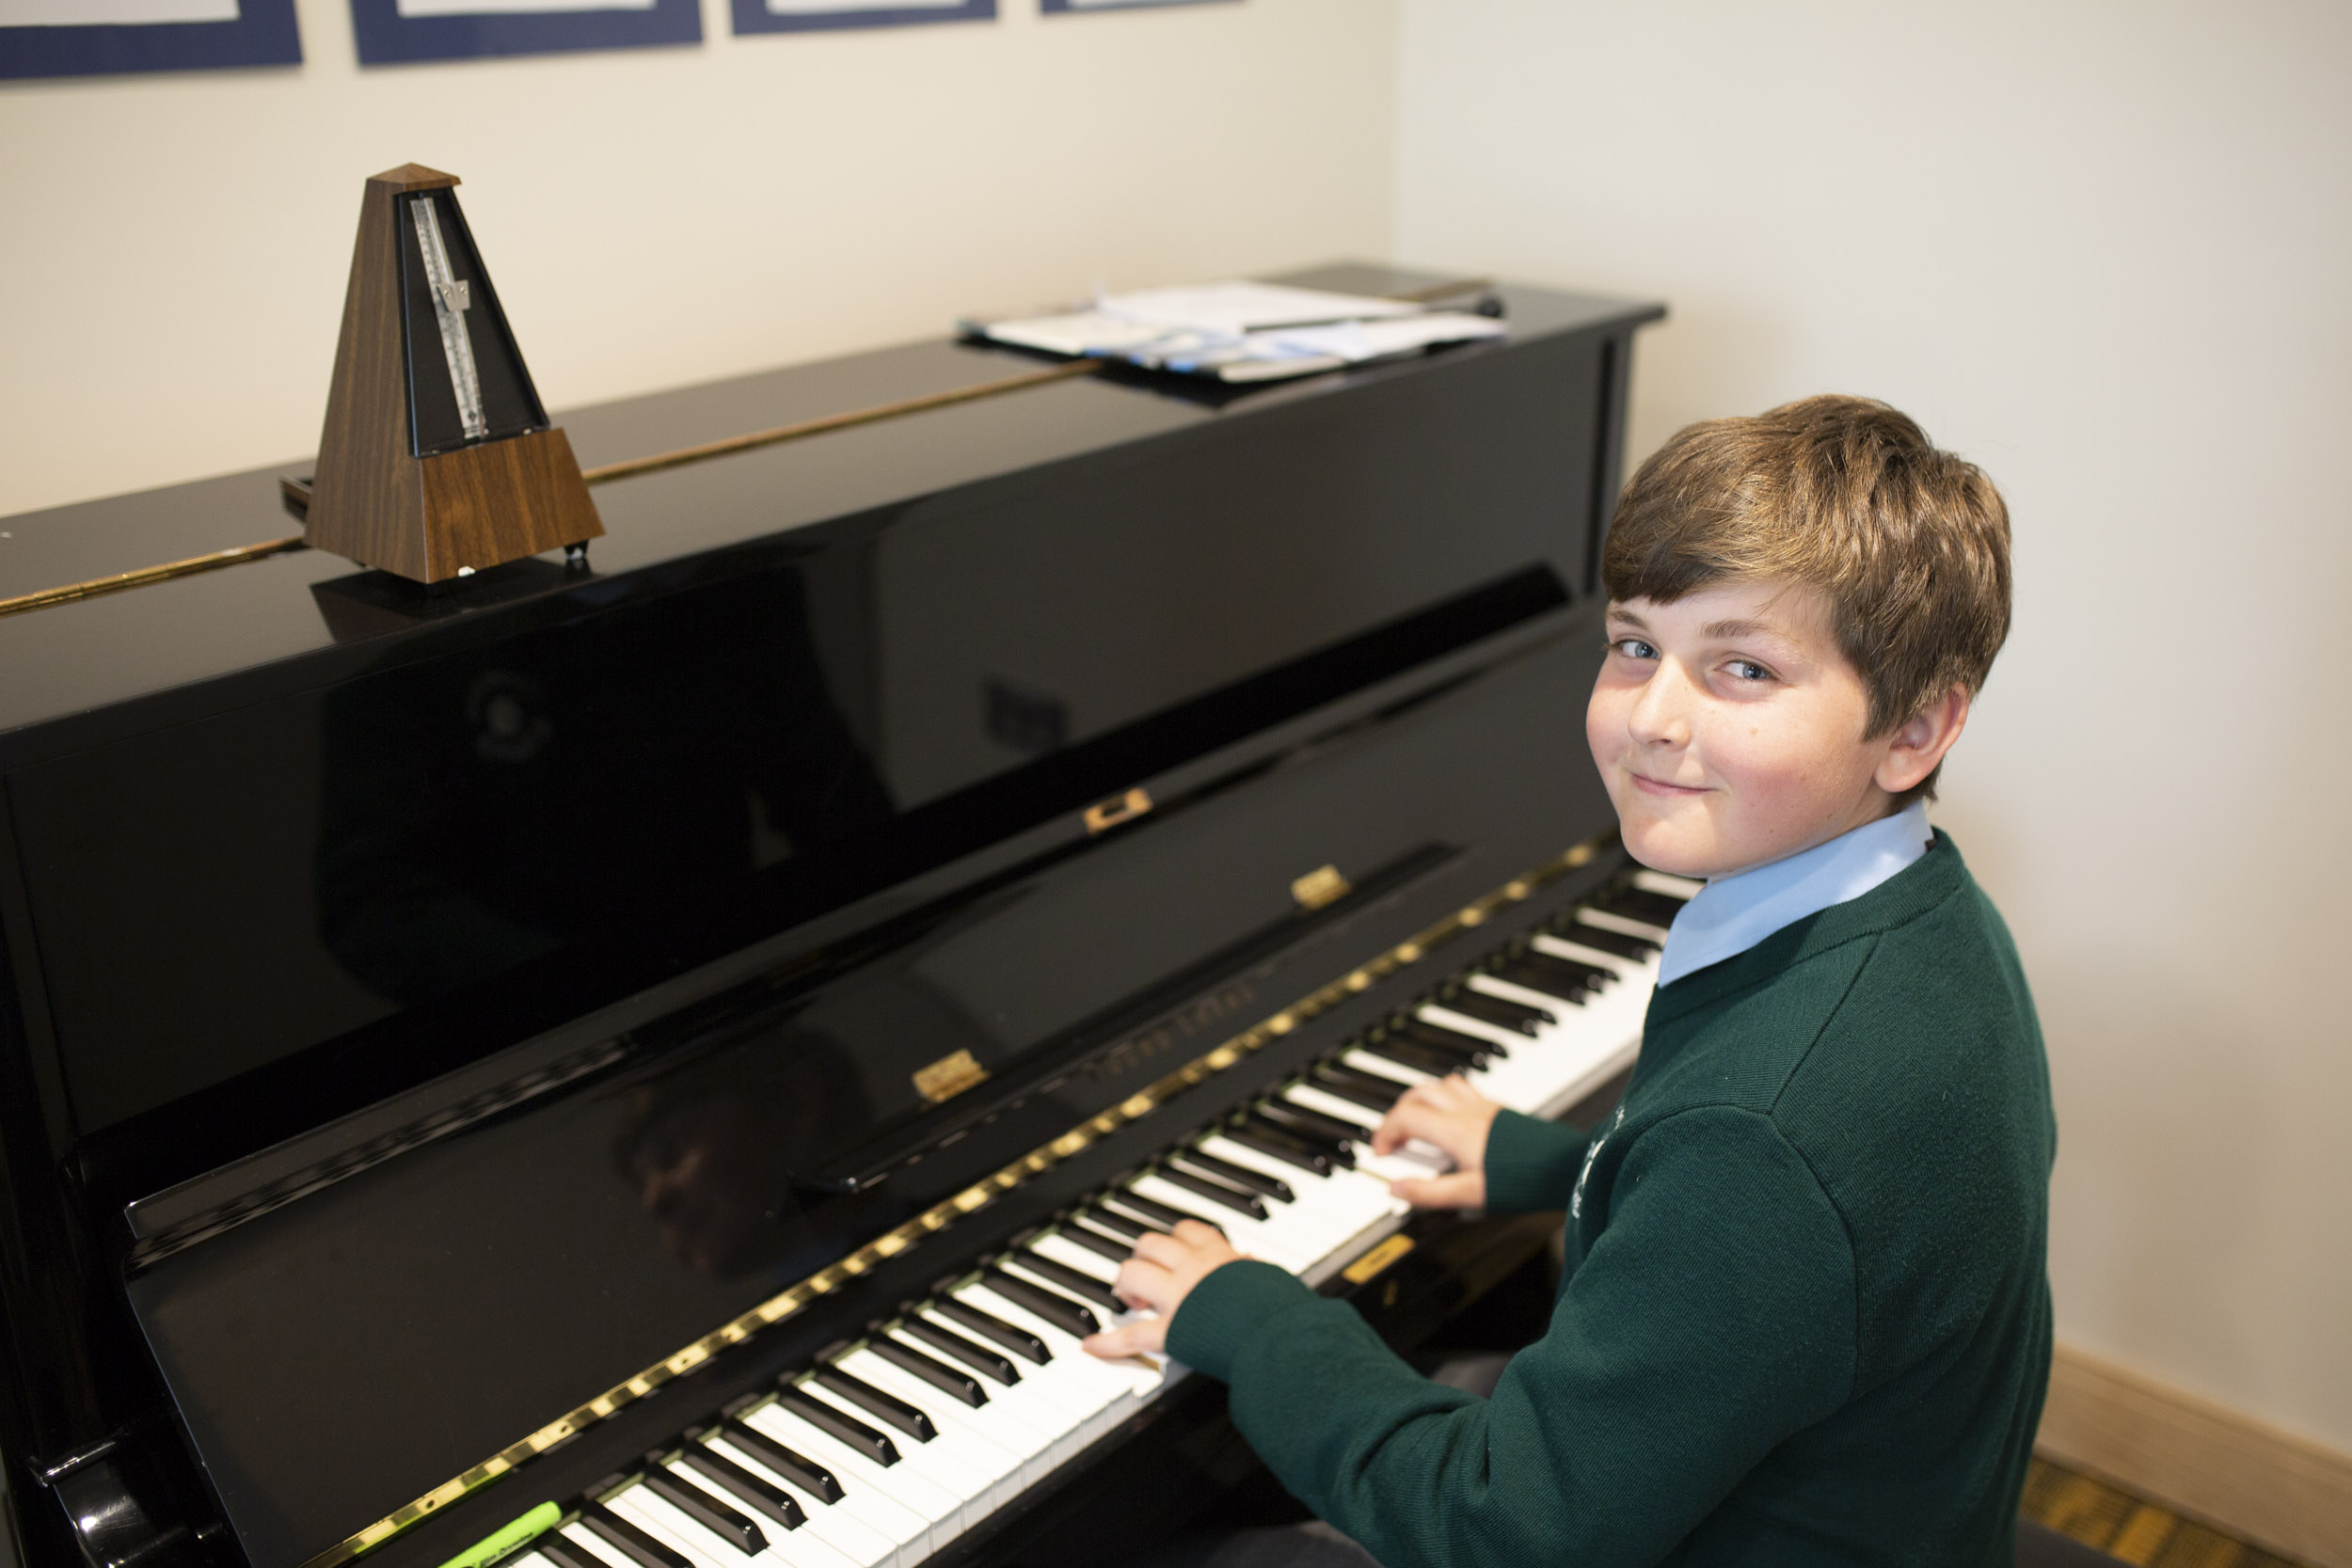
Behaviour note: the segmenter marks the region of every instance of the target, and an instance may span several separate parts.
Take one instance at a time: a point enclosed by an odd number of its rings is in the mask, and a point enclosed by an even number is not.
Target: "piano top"
[[[608,532],[592,546],[593,578],[581,583],[541,558],[485,572],[456,592],[431,596],[325,552],[303,551],[0,619],[0,768],[84,747],[399,662],[404,641],[422,652],[463,644],[467,623],[490,610],[539,601],[532,624],[563,617],[566,600],[605,606],[629,596],[645,569],[843,519],[870,517],[947,491],[1202,427],[1261,418],[1276,409],[1552,336],[1661,318],[1659,305],[1501,284],[1511,337],[1421,358],[1249,388],[1209,388],[1120,369],[598,485],[593,493]],[[1009,376],[1050,363],[1022,353],[939,339],[556,413],[583,468]],[[279,501],[278,478],[308,471],[299,462],[7,517],[0,551],[0,599],[299,532]],[[1281,281],[1375,294],[1426,287],[1443,277],[1345,262],[1284,276]],[[335,624],[313,589],[349,607]]]

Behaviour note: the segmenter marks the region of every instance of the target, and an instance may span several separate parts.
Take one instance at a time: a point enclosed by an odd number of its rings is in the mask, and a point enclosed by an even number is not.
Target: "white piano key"
[[[888,1500],[914,1515],[929,1529],[930,1550],[936,1551],[963,1530],[962,1499],[904,1463],[883,1467],[779,1404],[765,1404],[741,1417],[744,1423],[807,1456],[834,1473],[850,1500],[862,1491]]]
[[[1062,1264],[1108,1285],[1116,1281],[1119,1266],[1098,1253],[1057,1235],[1045,1234],[1035,1238],[1026,1244],[1040,1256]]]
[[[1122,1391],[1072,1378],[1057,1359],[1038,1366],[992,1340],[974,1328],[942,1313],[924,1308],[920,1315],[935,1325],[1006,1356],[1012,1364],[1021,1382],[1012,1386],[1041,1403],[1064,1413],[1072,1425],[1082,1427],[1092,1419]],[[997,1386],[991,1384],[993,1398]]]
[[[1602,969],[1608,974],[1621,977],[1643,967],[1640,963],[1595,947],[1589,947],[1550,934],[1538,934],[1530,942],[1534,949],[1555,957]]]
[[[1422,1071],[1356,1048],[1350,1048],[1339,1057],[1342,1064],[1358,1070],[1378,1074],[1408,1086],[1435,1080],[1438,1075]]]
[[[1707,885],[1704,881],[1644,868],[1636,872],[1633,878],[1633,885],[1647,891],[1688,901]]]
[[[756,1519],[772,1544],[781,1535],[804,1536],[824,1543],[856,1568],[912,1568],[912,1560],[902,1560],[898,1543],[836,1505],[829,1505],[729,1444],[722,1448],[723,1438],[707,1445],[716,1452],[792,1497],[801,1506],[806,1520],[797,1530],[787,1531],[764,1516]],[[746,1513],[747,1509],[716,1483],[689,1467],[674,1463],[667,1466],[671,1473]]]
[[[961,1507],[963,1526],[968,1528],[999,1505],[996,1488],[1004,1473],[994,1455],[970,1452],[970,1445],[945,1429],[931,1441],[923,1441],[890,1425],[848,1398],[812,1380],[802,1383],[802,1391],[810,1398],[885,1433],[899,1453],[901,1462],[890,1471],[906,1470],[955,1496]]]
[[[607,1508],[695,1561],[699,1568],[852,1568],[848,1558],[802,1530],[787,1531],[776,1526],[762,1531],[769,1538],[765,1551],[749,1555],[706,1528],[672,1503],[639,1485],[605,1500]]]
[[[1021,1377],[1010,1385],[1000,1384],[930,1343],[907,1333],[893,1332],[889,1337],[897,1343],[970,1373],[979,1382],[990,1402],[987,1410],[1009,1414],[1046,1442],[1038,1461],[1047,1470],[1068,1460],[1077,1449],[1076,1438],[1094,1408],[1081,1409],[1066,1398],[1055,1379]]]
[[[1369,1146],[1369,1134],[1383,1119],[1381,1115],[1310,1085],[1301,1084],[1289,1086],[1281,1091],[1281,1098],[1320,1114],[1363,1129],[1365,1148]]]
[[[925,1412],[946,1441],[953,1431],[966,1435],[994,1456],[988,1462],[1001,1464],[1017,1495],[1019,1488],[1042,1479],[1042,1468],[1031,1470],[1052,1448],[1052,1436],[1033,1431],[1018,1413],[993,1402],[976,1408],[863,1347],[837,1359],[838,1367]]]
[[[1506,1051],[1515,1052],[1531,1037],[1517,1031],[1486,1022],[1435,1004],[1427,1004],[1416,1009],[1416,1016],[1427,1022],[1460,1033],[1502,1045]],[[1464,1076],[1474,1077],[1474,1073],[1465,1072]]]
[[[1550,1011],[1564,1023],[1582,1015],[1582,1008],[1578,1001],[1489,974],[1477,974],[1469,979],[1469,988],[1498,998]]]
[[[911,1568],[930,1553],[928,1521],[893,1500],[843,1484],[844,1494],[839,1502],[829,1503],[762,1464],[756,1457],[728,1442],[723,1433],[707,1440],[710,1449],[796,1497],[809,1520],[802,1528],[867,1568]]]
[[[1159,1177],[1148,1173],[1128,1183],[1136,1196],[1211,1219],[1238,1250],[1298,1272],[1313,1260],[1298,1253],[1295,1245],[1274,1231],[1269,1224],[1226,1209]]]
[[[1662,942],[1667,933],[1665,927],[1614,912],[1587,907],[1578,909],[1577,921],[1624,935],[1629,935],[1654,942]]]
[[[637,1564],[618,1549],[596,1535],[583,1525],[574,1522],[559,1527],[559,1532],[568,1542],[580,1548],[595,1560],[598,1560],[616,1568],[638,1568]]]
[[[1034,1334],[1045,1343],[1057,1361],[1083,1370],[1082,1375],[1117,1385],[1123,1399],[1131,1404],[1143,1392],[1157,1386],[1157,1376],[1128,1363],[1103,1360],[1085,1352],[1080,1340],[980,1283],[957,1290],[954,1294],[979,1309]]]

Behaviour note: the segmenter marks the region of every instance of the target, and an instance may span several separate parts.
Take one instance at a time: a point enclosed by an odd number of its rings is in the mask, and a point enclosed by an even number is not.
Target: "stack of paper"
[[[1018,320],[964,321],[964,331],[997,341],[1067,356],[1121,358],[1140,365],[1238,382],[1289,377],[1507,333],[1502,321],[1468,312],[1428,310],[1418,304],[1241,280],[1099,296],[1089,309]]]

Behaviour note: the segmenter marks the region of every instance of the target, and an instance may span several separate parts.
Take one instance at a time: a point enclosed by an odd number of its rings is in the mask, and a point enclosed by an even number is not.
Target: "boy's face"
[[[1958,734],[1968,705],[1961,691],[1891,735],[1866,741],[1869,700],[1860,675],[1838,649],[1825,599],[1810,588],[1767,583],[1725,585],[1664,604],[1645,599],[1611,603],[1606,624],[1612,643],[1587,708],[1588,741],[1619,816],[1624,842],[1634,858],[1652,868],[1694,877],[1721,877],[1785,858],[1888,814],[1896,795],[1923,781]]]

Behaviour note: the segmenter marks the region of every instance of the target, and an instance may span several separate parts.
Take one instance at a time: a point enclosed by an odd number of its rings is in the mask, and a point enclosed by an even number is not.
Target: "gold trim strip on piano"
[[[1602,833],[1464,907],[1373,959],[1281,1009],[1149,1085],[748,1311],[305,1562],[300,1568],[335,1568],[380,1545],[408,1527],[466,1497],[773,1324],[793,1316],[815,1301],[1223,1071],[1229,1070],[1268,1043],[1414,963],[1568,872],[1589,863],[1613,835]]]
[[[1110,361],[1080,358],[1004,378],[815,419],[585,469],[580,477],[591,486],[781,443],[1100,372]],[[0,599],[0,618],[309,548],[305,535],[294,535]],[[1429,303],[1493,286],[1490,279],[1470,277],[1381,296],[1405,302]],[[307,499],[310,482],[281,478],[280,488]]]
[[[0,617],[24,612],[198,574],[309,547],[303,535],[294,535],[78,582],[0,599]]]
[[[1081,359],[961,388],[823,417],[585,469],[583,483],[596,485],[745,451],[1099,372],[1107,362]],[[300,534],[0,599],[0,617],[157,583],[308,548],[307,537]],[[308,482],[281,479],[281,490],[307,499]]]

